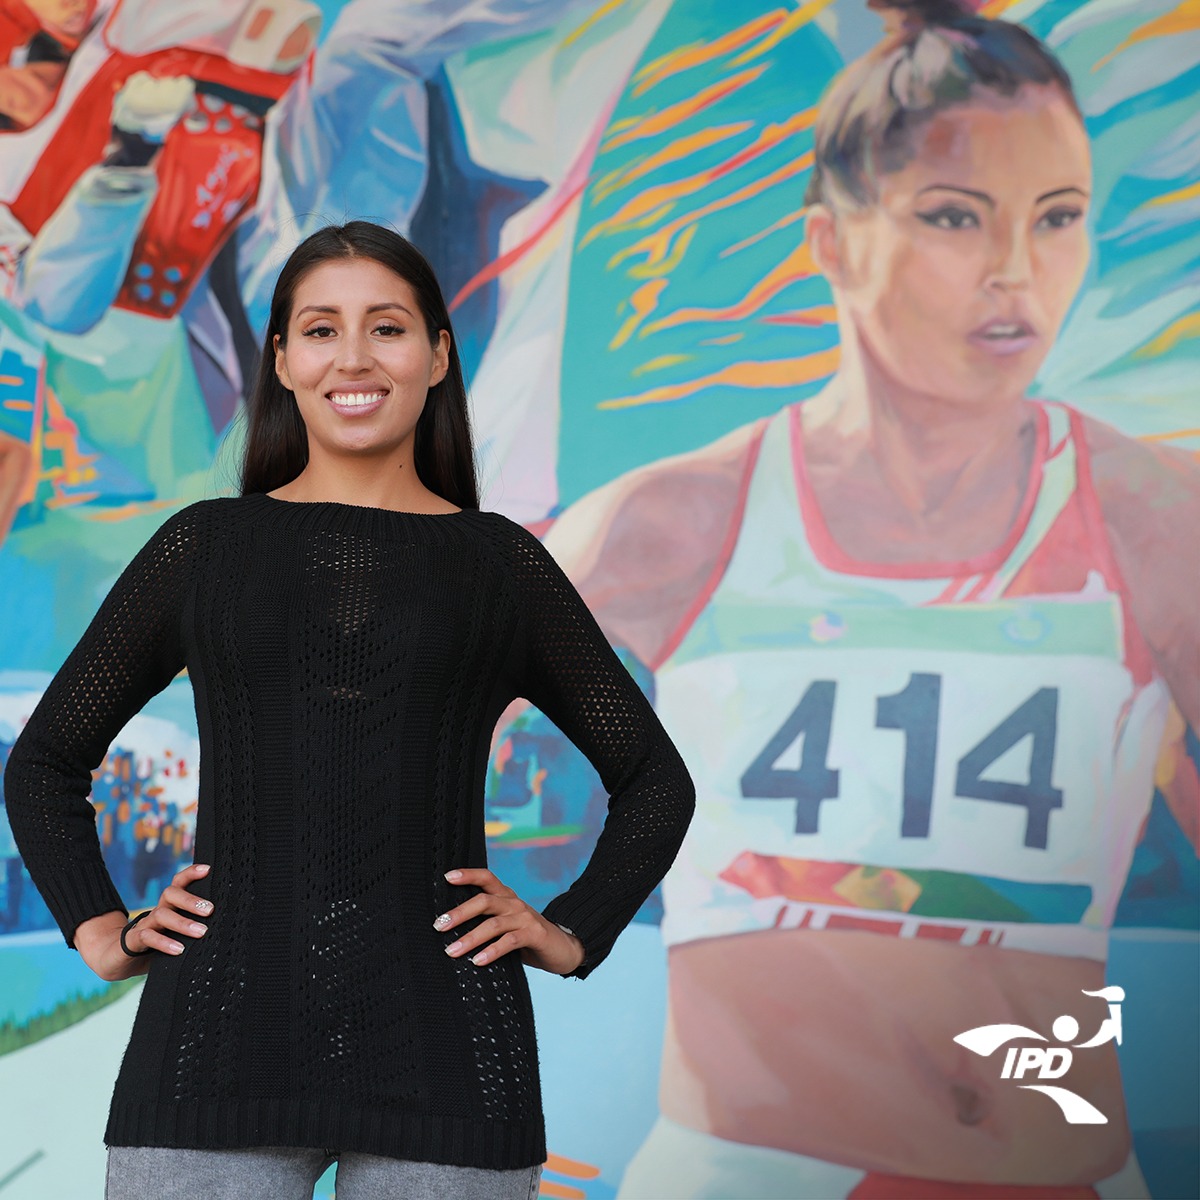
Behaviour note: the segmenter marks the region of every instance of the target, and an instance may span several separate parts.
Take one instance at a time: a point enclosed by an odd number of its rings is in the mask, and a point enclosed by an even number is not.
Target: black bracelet
[[[140,951],[131,951],[126,944],[126,934],[138,922],[149,915],[154,910],[148,909],[129,920],[124,926],[120,935],[120,945],[123,952],[130,957],[145,955],[151,953],[154,948],[148,947]]]

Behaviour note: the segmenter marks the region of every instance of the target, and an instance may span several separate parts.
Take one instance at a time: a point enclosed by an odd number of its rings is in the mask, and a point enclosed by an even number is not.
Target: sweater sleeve
[[[585,603],[551,555],[533,535],[522,529],[517,542],[517,570],[523,614],[522,662],[517,691],[544,712],[592,763],[609,795],[607,815],[595,849],[578,879],[544,908],[544,917],[571,930],[583,942],[586,958],[573,975],[583,979],[608,955],[615,941],[675,860],[696,803],[694,787],[683,761],[650,704],[614,652]]]
[[[11,828],[24,864],[71,948],[79,923],[113,910],[127,911],[102,859],[94,809],[89,800],[93,775],[120,729],[186,665],[180,623],[196,534],[188,508],[165,522],[117,579],[86,631],[46,689],[11,751],[4,775],[4,796]]]

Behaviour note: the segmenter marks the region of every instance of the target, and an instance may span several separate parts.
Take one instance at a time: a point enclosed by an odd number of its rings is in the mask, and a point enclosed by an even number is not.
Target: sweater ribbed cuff
[[[80,863],[69,872],[57,872],[38,883],[39,890],[70,948],[75,949],[74,934],[79,925],[90,918],[112,911],[120,911],[128,917],[128,911],[114,885],[110,875],[103,863]]]

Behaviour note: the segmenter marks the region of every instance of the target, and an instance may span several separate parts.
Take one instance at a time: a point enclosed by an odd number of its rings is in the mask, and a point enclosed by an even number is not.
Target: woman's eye
[[[391,336],[403,333],[404,331],[400,326],[388,323],[376,327],[375,333],[383,334],[387,336]]]
[[[1083,214],[1080,208],[1071,206],[1055,207],[1043,214],[1039,220],[1039,224],[1052,229],[1063,229],[1073,224],[1081,218]]]
[[[319,327],[313,327],[303,331],[303,336],[306,337],[320,338],[327,334],[332,335],[335,331],[330,327],[324,325]]]
[[[959,230],[978,227],[979,221],[975,214],[969,210],[956,206],[945,206],[929,212],[917,213],[919,219],[936,228],[948,230]]]

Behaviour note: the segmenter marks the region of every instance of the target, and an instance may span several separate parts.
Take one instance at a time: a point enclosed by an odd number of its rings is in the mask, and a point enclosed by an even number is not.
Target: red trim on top
[[[1031,517],[1041,485],[1049,438],[1049,423],[1043,406],[1035,400],[1036,444],[1025,495],[1020,509],[1004,542],[997,548],[965,561],[921,563],[876,563],[851,557],[836,544],[825,522],[805,466],[800,406],[795,404],[790,411],[792,457],[801,517],[809,543],[817,560],[828,568],[843,574],[882,578],[920,579],[969,576],[992,573],[1000,567],[1011,554],[1024,532]]]
[[[717,563],[705,585],[694,599],[677,627],[651,662],[646,665],[655,671],[665,663],[677,649],[700,614],[707,605],[729,565],[738,539],[747,502],[750,485],[769,418],[761,418],[750,446],[739,487],[739,492]]]
[[[1144,684],[1158,673],[1153,654],[1134,618],[1130,590],[1113,552],[1099,499],[1095,489],[1082,413],[1067,405],[1059,405],[1067,412],[1076,448],[1076,496],[1089,541],[1108,584],[1119,596],[1123,618],[1125,650],[1125,661],[1137,683]]]

